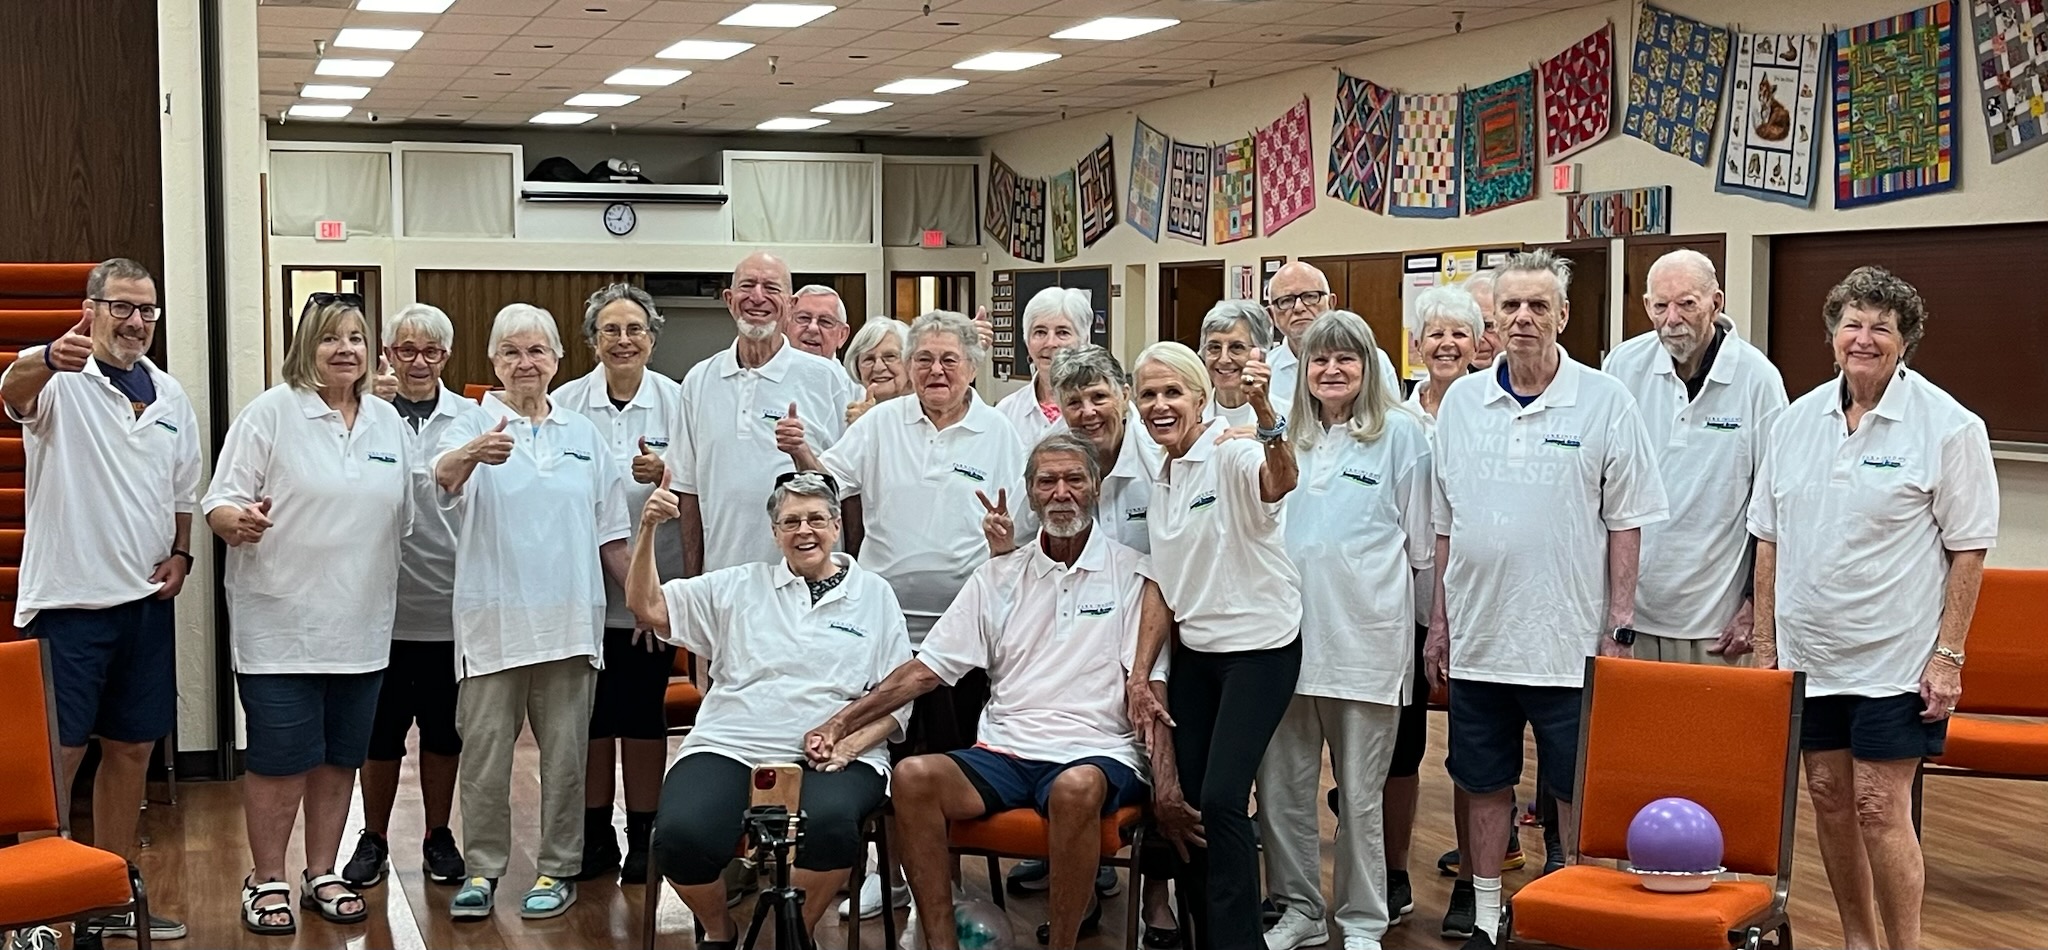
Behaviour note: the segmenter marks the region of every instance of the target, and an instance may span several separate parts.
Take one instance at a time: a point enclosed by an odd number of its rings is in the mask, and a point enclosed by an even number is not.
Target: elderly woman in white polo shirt
[[[1025,306],[1021,321],[1022,343],[1034,369],[1031,384],[1009,394],[997,402],[996,408],[1011,423],[1027,452],[1041,437],[1061,426],[1060,409],[1051,384],[1051,365],[1055,353],[1077,344],[1088,342],[1094,319],[1088,293],[1077,289],[1050,287],[1036,293]]]
[[[1243,387],[1243,372],[1256,352],[1261,355],[1275,344],[1275,331],[1267,309],[1252,301],[1224,300],[1213,305],[1200,324],[1198,353],[1207,372],[1209,397],[1203,408],[1202,421],[1207,422],[1222,417],[1235,429],[1253,425],[1254,410]],[[1284,418],[1290,408],[1291,393],[1281,393],[1278,414]]]
[[[357,770],[364,761],[391,641],[401,544],[410,524],[408,441],[405,425],[388,402],[368,397],[372,345],[358,297],[317,293],[310,301],[286,352],[282,382],[249,402],[231,427],[201,508],[212,530],[231,546],[225,570],[236,681],[248,725],[244,808],[254,867],[242,890],[243,926],[257,934],[289,934],[297,927],[284,870],[288,838],[304,803],[306,860],[300,902],[333,923],[355,923],[367,918],[367,905],[333,870]]]
[[[1417,698],[1413,577],[1434,560],[1429,439],[1419,416],[1401,407],[1381,378],[1374,336],[1362,317],[1337,309],[1317,317],[1301,336],[1293,437],[1301,482],[1286,498],[1286,549],[1301,577],[1302,671],[1291,702],[1259,768],[1259,815],[1269,887],[1287,909],[1267,935],[1268,946],[1300,946],[1328,939],[1319,857],[1318,804],[1323,750],[1327,744],[1339,791],[1335,915],[1347,946],[1376,946],[1389,927],[1389,867],[1384,858],[1382,794],[1399,734],[1403,707]]]
[[[522,917],[556,917],[576,901],[574,878],[581,870],[586,746],[605,623],[605,576],[623,578],[632,523],[624,489],[630,474],[615,461],[610,442],[588,418],[547,396],[562,352],[556,321],[546,310],[513,303],[495,317],[487,345],[502,390],[485,395],[481,412],[460,418],[444,435],[433,470],[442,490],[463,510],[457,545],[454,610],[460,691],[457,715],[464,746],[457,791],[464,820],[464,855],[469,877],[454,897],[450,914],[457,920],[487,919],[493,911],[496,881],[508,867],[511,844],[510,785],[514,747],[523,723],[530,722],[540,752],[541,841],[535,857],[538,878],[522,899]]]
[[[1254,772],[1294,693],[1302,659],[1300,578],[1284,549],[1280,505],[1297,484],[1297,465],[1283,419],[1266,397],[1270,371],[1256,351],[1241,371],[1243,388],[1254,411],[1255,439],[1224,439],[1226,421],[1202,422],[1202,409],[1208,397],[1208,372],[1192,350],[1169,340],[1146,347],[1135,363],[1137,416],[1167,459],[1155,476],[1148,517],[1156,578],[1180,628],[1167,692],[1184,794],[1201,815],[1208,846],[1196,848],[1183,882],[1190,906],[1201,909],[1211,944],[1231,949],[1261,946],[1259,869],[1253,823],[1247,812]],[[1134,669],[1150,669],[1161,643],[1141,643]]]
[[[1985,425],[1978,417],[1907,365],[1924,332],[1928,313],[1915,288],[1879,267],[1853,270],[1827,297],[1822,312],[1840,374],[1788,405],[1770,433],[1749,510],[1748,529],[1757,539],[1753,641],[1757,665],[1804,671],[1808,680],[1801,743],[1822,854],[1848,946],[1878,946],[1881,919],[1886,946],[1918,947],[1925,867],[1910,816],[1912,782],[1920,759],[1943,752],[1949,717],[1961,693],[1960,673],[1987,550],[1996,542],[1999,492]]]
[[[862,391],[862,399],[848,406],[844,421],[849,425],[876,404],[910,393],[910,381],[905,361],[908,350],[908,324],[896,319],[879,317],[867,321],[848,345],[844,363],[849,374]]]

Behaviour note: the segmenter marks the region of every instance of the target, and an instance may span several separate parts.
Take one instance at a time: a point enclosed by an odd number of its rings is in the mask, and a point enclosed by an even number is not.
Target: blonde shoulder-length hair
[[[368,360],[375,346],[370,339],[370,327],[361,309],[354,304],[335,300],[316,307],[309,307],[292,336],[282,364],[282,377],[291,387],[304,391],[317,391],[322,385],[318,356],[319,343],[330,333],[337,333],[347,320],[354,320],[363,333],[365,362],[362,373],[353,387],[358,398],[370,389],[372,378]]]

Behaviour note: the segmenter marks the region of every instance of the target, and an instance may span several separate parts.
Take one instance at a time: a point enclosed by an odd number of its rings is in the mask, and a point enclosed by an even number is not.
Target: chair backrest
[[[485,395],[494,388],[486,384],[465,384],[463,396],[474,402],[480,403]]]
[[[1804,673],[1606,658],[1588,660],[1577,779],[1581,853],[1592,858],[1627,860],[1627,829],[1642,806],[1664,797],[1684,797],[1700,804],[1719,821],[1724,839],[1724,865],[1732,872],[1773,877],[1789,871],[1800,716],[1803,702]]]
[[[0,775],[6,776],[8,792],[0,793],[0,834],[58,830],[61,826],[57,805],[55,743],[48,685],[48,661],[42,640],[25,640],[0,644]]]
[[[2048,570],[1986,568],[1968,636],[1959,712],[1997,715],[2048,716],[2048,658]]]

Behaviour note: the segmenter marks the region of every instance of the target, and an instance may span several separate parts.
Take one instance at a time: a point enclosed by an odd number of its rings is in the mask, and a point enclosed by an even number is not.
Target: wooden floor
[[[517,895],[531,879],[539,793],[534,749],[523,739],[514,789],[515,849],[495,919],[455,925],[445,913],[454,888],[426,884],[417,860],[422,820],[409,758],[393,828],[395,875],[369,894],[373,917],[365,924],[338,928],[305,914],[296,938],[250,936],[239,924],[238,889],[249,864],[237,784],[185,784],[176,807],[152,806],[146,819],[150,842],[142,862],[154,910],[189,923],[188,948],[560,948],[637,947],[641,888],[623,894],[615,882],[582,884],[578,904],[553,921],[527,922],[517,918]],[[1926,783],[1925,830],[1928,881],[1924,933],[1927,947],[2048,947],[2048,783],[1931,778]],[[1434,874],[1434,857],[1451,845],[1450,786],[1443,776],[1444,718],[1434,715],[1412,863],[1417,912],[1387,935],[1385,947],[1443,950],[1457,945],[1436,935],[1448,899],[1449,881]],[[1810,809],[1803,792],[1791,909],[1797,940],[1804,947],[1842,946],[1836,915],[1815,845]],[[660,947],[692,947],[689,914],[671,894],[662,904]],[[1125,946],[1120,927],[1127,894],[1107,902],[1104,931],[1082,945],[1099,949]],[[1015,931],[1028,947],[1044,909],[1042,899],[1026,898],[1010,903]],[[1540,865],[1540,832],[1523,829],[1531,867],[1506,877],[1510,890],[1528,881]],[[981,862],[972,861],[966,874],[971,894],[987,896]],[[823,948],[844,948],[844,930],[829,925],[819,937]],[[866,948],[883,947],[878,921],[869,921],[863,933]],[[359,804],[342,851],[345,861],[360,823]],[[294,877],[303,865],[295,838],[290,867]],[[1327,843],[1334,821],[1325,813],[1322,830]]]

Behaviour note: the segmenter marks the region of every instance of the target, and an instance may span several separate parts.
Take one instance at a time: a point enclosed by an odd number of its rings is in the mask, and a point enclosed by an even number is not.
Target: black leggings
[[[714,882],[734,856],[744,834],[743,817],[750,803],[751,768],[725,756],[707,752],[692,752],[679,759],[664,779],[653,837],[660,869],[671,882],[685,887]],[[857,761],[838,772],[804,771],[799,806],[806,818],[802,841],[795,853],[793,867],[811,871],[847,870],[864,857],[859,823],[883,802],[886,781],[872,766]]]
[[[1181,646],[1174,647],[1168,690],[1169,709],[1175,720],[1174,744],[1184,796],[1201,815],[1209,847],[1193,849],[1180,880],[1184,903],[1202,915],[1197,928],[1197,950],[1265,950],[1261,928],[1259,862],[1254,823],[1247,813],[1252,784],[1262,757],[1293,696],[1303,655],[1298,637],[1285,646],[1266,650],[1208,654]]]
[[[1403,706],[1398,716],[1397,733],[1388,773],[1388,778],[1404,778],[1417,776],[1427,747],[1427,707],[1430,689],[1422,656],[1427,635],[1427,625],[1417,625],[1413,665],[1413,679],[1410,702]]]

